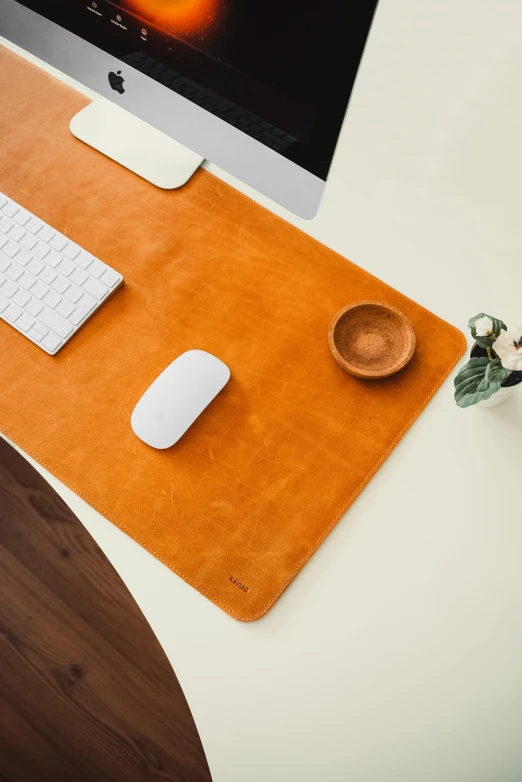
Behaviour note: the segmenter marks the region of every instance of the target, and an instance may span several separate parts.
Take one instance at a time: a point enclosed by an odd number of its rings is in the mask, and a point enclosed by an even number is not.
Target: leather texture
[[[52,358],[0,321],[0,425],[3,432],[87,501],[199,591],[238,620],[254,620],[266,613],[335,525],[434,394],[465,350],[465,339],[458,330],[205,172],[200,170],[183,190],[168,192],[158,190],[75,139],[68,131],[70,117],[88,102],[86,98],[4,49],[0,49],[0,189],[122,273],[126,283],[56,356]],[[197,347],[218,356],[232,371],[231,381],[177,444],[166,451],[155,451],[137,439],[130,426],[130,415],[139,398],[163,369],[181,353]],[[396,306],[408,316],[417,334],[417,349],[410,364],[396,376],[380,381],[363,381],[347,375],[335,361],[328,346],[328,327],[337,311],[354,300],[377,299]]]

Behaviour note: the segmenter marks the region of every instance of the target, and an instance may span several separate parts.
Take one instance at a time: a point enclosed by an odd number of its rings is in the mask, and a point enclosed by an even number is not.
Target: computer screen
[[[37,12],[228,122],[321,179],[326,179],[378,0],[248,0],[69,0],[65,3],[42,0],[17,0],[23,5]]]

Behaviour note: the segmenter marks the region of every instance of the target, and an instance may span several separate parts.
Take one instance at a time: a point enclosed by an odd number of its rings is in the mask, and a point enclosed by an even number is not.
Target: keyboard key
[[[17,254],[19,250],[19,246],[14,241],[9,240],[7,244],[2,248],[2,252],[9,257],[12,258]]]
[[[80,286],[87,280],[89,275],[86,272],[79,268],[75,268],[71,274],[69,278],[75,284]]]
[[[82,286],[83,290],[93,296],[97,299],[100,300],[107,294],[109,289],[102,283],[100,281],[93,278],[88,278]]]
[[[97,259],[94,259],[89,267],[89,274],[93,276],[98,279],[102,276],[103,273],[107,270],[107,266]]]
[[[70,285],[64,293],[64,296],[68,299],[73,303],[77,303],[82,296],[82,291],[74,285]]]
[[[17,327],[26,332],[27,332],[31,329],[35,322],[34,318],[31,317],[24,312],[21,317],[18,318],[17,323]]]
[[[12,296],[12,301],[20,307],[25,308],[26,304],[30,301],[30,295],[25,291],[20,289]]]
[[[56,233],[54,230],[47,225],[45,225],[38,231],[37,235],[40,240],[48,244],[54,237]]]
[[[19,285],[26,290],[29,290],[36,282],[36,278],[32,275],[26,271],[18,281]]]
[[[0,272],[5,272],[11,263],[11,259],[8,258],[1,253],[0,254]]]
[[[18,291],[18,287],[15,283],[10,280],[6,280],[6,281],[1,287],[1,293],[6,297],[10,298]]]
[[[27,264],[26,269],[36,276],[40,274],[41,271],[45,268],[45,264],[40,260],[36,258],[34,258]]]
[[[82,297],[79,301],[77,306],[81,307],[82,309],[86,309],[86,311],[90,311],[92,309],[97,305],[97,301],[91,296],[86,293],[84,293]]]
[[[20,207],[19,210],[13,218],[15,222],[24,227],[30,219],[31,215],[28,211]]]
[[[42,341],[40,344],[45,347],[49,351],[54,353],[54,352],[63,342],[54,334],[50,332]]]
[[[38,241],[32,251],[34,255],[40,259],[44,259],[50,252],[50,248],[45,244],[39,241]]]
[[[107,269],[100,279],[105,284],[111,289],[116,286],[117,282],[118,284],[122,278],[121,275],[111,269]]]
[[[9,299],[0,293],[0,315],[9,305]]]
[[[43,308],[44,305],[37,299],[32,298],[29,302],[25,307],[25,311],[36,318]]]
[[[53,309],[62,301],[62,297],[53,290],[49,290],[42,300],[43,302]]]
[[[13,281],[17,281],[22,275],[24,273],[22,268],[16,263],[12,262],[8,269],[6,271],[6,276]]]
[[[57,334],[63,339],[72,333],[73,329],[72,325],[58,314],[52,310],[45,307],[39,315],[39,321]]]
[[[62,299],[60,303],[56,306],[55,311],[63,317],[68,318],[75,310],[74,305],[69,301]]]
[[[45,283],[49,285],[57,278],[58,274],[52,268],[46,267],[39,273],[39,279]]]
[[[96,303],[96,302],[88,297],[84,296],[80,301],[76,307],[75,311],[69,316],[69,320],[76,326],[90,313]]]
[[[87,269],[94,260],[93,256],[87,253],[86,251],[82,250],[79,255],[75,259],[75,263],[83,269]]]
[[[68,280],[59,274],[52,284],[52,286],[58,293],[63,294],[67,291],[70,286],[70,284]]]
[[[26,233],[24,237],[20,241],[21,246],[27,250],[31,251],[36,245],[38,240],[30,234]]]
[[[7,203],[2,207],[2,211],[7,217],[12,218],[19,210],[19,206],[14,202],[9,199]]]
[[[34,326],[34,330],[38,332],[42,338],[46,336],[49,332],[49,329],[47,328],[37,321]]]
[[[0,215],[0,232],[1,232],[5,234],[13,227],[14,223],[6,217],[2,215]]]
[[[26,223],[25,227],[30,233],[35,234],[43,227],[44,223],[36,217],[31,216],[30,220]]]
[[[87,312],[81,308],[75,307],[74,312],[67,318],[76,328],[86,316]],[[1,298],[1,293],[0,296]]]
[[[8,197],[0,193],[0,210],[8,201]]]
[[[46,263],[55,268],[57,267],[59,263],[63,260],[63,256],[60,253],[53,249],[51,249],[49,253],[45,259]]]
[[[31,289],[31,294],[41,300],[49,290],[48,286],[38,280],[35,285]]]
[[[9,230],[8,234],[9,238],[18,243],[23,236],[25,236],[26,231],[18,225],[14,224],[13,223],[13,227]]]
[[[53,239],[49,243],[52,248],[60,253],[69,241],[61,235],[57,233]]]
[[[39,342],[42,340],[42,336],[37,330],[33,328],[31,329],[30,329],[27,335],[29,337],[33,340],[37,342]]]
[[[7,279],[5,275],[0,273],[0,288],[2,285],[6,280]]]
[[[72,261],[80,254],[81,248],[72,242],[68,242],[63,248],[62,253],[66,258]]]
[[[22,314],[22,309],[14,304],[10,303],[7,309],[2,313],[3,317],[12,323],[16,322],[16,321]]]
[[[0,249],[7,244],[9,240],[7,236],[3,234],[0,234]]]
[[[26,266],[28,262],[32,260],[33,256],[27,250],[22,247],[19,251],[16,256],[16,262],[22,266]]]
[[[76,268],[74,264],[70,261],[64,258],[58,266],[58,270],[65,276],[68,277]]]

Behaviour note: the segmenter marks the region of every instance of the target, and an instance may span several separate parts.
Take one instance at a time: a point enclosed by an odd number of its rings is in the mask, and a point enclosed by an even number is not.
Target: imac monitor
[[[378,0],[157,0],[0,0],[0,34],[73,78],[302,217],[312,218],[318,208]]]

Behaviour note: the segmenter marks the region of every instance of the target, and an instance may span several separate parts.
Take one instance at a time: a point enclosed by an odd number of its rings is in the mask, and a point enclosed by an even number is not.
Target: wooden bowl
[[[411,324],[404,314],[394,307],[377,301],[360,301],[351,304],[339,311],[332,321],[329,331],[329,342],[331,350],[338,364],[347,372],[357,377],[367,379],[381,379],[394,374],[403,368],[410,360],[415,350],[416,338]]]

